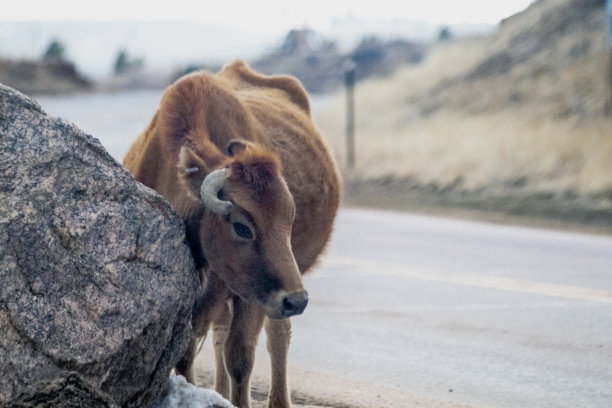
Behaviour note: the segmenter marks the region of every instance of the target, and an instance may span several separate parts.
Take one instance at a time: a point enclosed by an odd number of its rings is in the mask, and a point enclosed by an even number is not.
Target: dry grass
[[[539,191],[571,191],[582,194],[612,190],[612,130],[609,123],[602,121],[579,125],[565,121],[531,122],[513,114],[499,113],[486,116],[466,116],[441,113],[425,120],[417,121],[406,127],[382,133],[361,133],[357,139],[357,155],[358,164],[355,175],[365,178],[376,178],[386,176],[410,177],[421,184],[458,185],[464,189],[471,190],[493,186],[526,186]],[[338,146],[339,139],[332,144]]]
[[[436,49],[422,65],[404,69],[388,79],[371,80],[360,84],[356,90],[356,168],[350,175],[365,179],[383,177],[408,177],[420,184],[451,185],[467,190],[513,187],[536,192],[571,192],[579,195],[608,194],[612,193],[612,118],[603,114],[605,103],[611,92],[605,74],[609,68],[609,54],[600,53],[554,75],[545,75],[531,82],[525,72],[510,72],[505,81],[458,84],[442,107],[430,115],[423,115],[413,103],[445,80],[469,72],[487,51],[482,43],[470,42],[466,44],[450,44]],[[315,119],[336,154],[339,163],[345,163],[344,108],[344,94],[339,92],[326,105],[325,110],[315,110]],[[515,103],[500,100],[498,95],[514,95]],[[474,96],[492,100],[475,102]],[[489,108],[471,109],[475,105]]]

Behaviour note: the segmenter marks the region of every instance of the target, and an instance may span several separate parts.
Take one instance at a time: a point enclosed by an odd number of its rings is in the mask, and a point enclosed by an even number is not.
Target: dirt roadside
[[[300,381],[293,381],[291,396],[293,408],[444,408],[477,408],[472,406],[434,399],[423,396],[411,394],[396,388],[378,388],[374,391],[371,385],[336,377],[331,377],[321,373],[310,372],[306,373],[301,372]],[[252,399],[252,408],[268,408],[267,402],[269,378],[256,371],[253,376],[251,391]],[[208,366],[207,362],[198,357],[199,362],[196,368],[196,380],[199,386],[207,388],[213,388],[214,373]]]
[[[344,373],[331,375],[322,370],[314,371],[304,369],[293,366],[289,368],[289,381],[291,388],[291,398],[293,408],[442,408],[482,408],[471,405],[466,405],[451,401],[452,395],[449,389],[449,398],[434,398],[409,392],[403,387],[397,384],[380,385],[361,381],[357,373]],[[270,383],[270,367],[268,359],[260,355],[256,360],[253,370],[251,386],[252,408],[267,408],[267,400]],[[209,338],[202,348],[195,361],[197,386],[214,390],[214,354]]]
[[[612,192],[606,195],[583,197],[569,193],[559,194],[532,192],[513,186],[505,186],[468,192],[452,186],[419,185],[409,178],[383,178],[375,180],[363,180],[344,176],[343,205],[347,206],[406,211],[431,215],[503,224],[529,226],[541,228],[607,235],[612,235]]]

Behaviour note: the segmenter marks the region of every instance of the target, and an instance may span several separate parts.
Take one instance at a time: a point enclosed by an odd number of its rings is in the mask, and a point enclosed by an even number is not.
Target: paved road
[[[293,319],[294,335],[290,357],[290,379],[293,390],[331,402],[361,407],[431,407],[435,406],[612,408],[612,238],[499,226],[387,212],[343,209],[339,216],[335,234],[322,264],[305,281],[312,299],[304,315]],[[119,161],[133,139],[146,127],[157,105],[160,92],[142,92],[130,94],[100,95],[41,99],[42,105],[50,113],[68,118],[98,138]],[[269,367],[262,337],[257,359],[256,383],[266,383]],[[209,346],[199,359],[204,367],[210,364]]]
[[[64,118],[74,123],[84,131],[99,139],[110,154],[120,162],[134,140],[143,132],[150,122],[158,108],[163,90],[141,90],[129,92],[84,94],[64,96],[49,96],[36,98],[46,112],[51,115]]]
[[[334,236],[323,262],[306,280],[311,301],[304,315],[293,319],[294,335],[290,357],[291,383],[294,390],[316,395],[325,395],[329,401],[376,407],[431,406],[612,408],[612,238],[477,223],[388,212],[344,209],[340,212]],[[266,379],[268,369],[266,352],[260,340],[257,375]]]

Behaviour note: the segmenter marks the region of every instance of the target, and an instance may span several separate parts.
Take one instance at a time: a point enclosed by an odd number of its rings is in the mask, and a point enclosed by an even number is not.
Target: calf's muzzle
[[[294,292],[296,293],[287,294],[282,300],[282,310],[281,315],[285,318],[301,314],[305,309],[308,303],[308,294],[306,291]]]

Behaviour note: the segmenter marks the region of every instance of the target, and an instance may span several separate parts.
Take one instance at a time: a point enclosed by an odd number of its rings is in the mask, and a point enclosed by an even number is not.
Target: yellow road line
[[[612,293],[608,291],[582,287],[541,282],[497,276],[491,276],[479,274],[445,272],[431,269],[429,270],[413,268],[381,262],[333,256],[325,256],[322,263],[324,266],[349,268],[353,271],[370,275],[379,275],[440,282],[524,293],[531,294],[550,296],[612,304]]]

